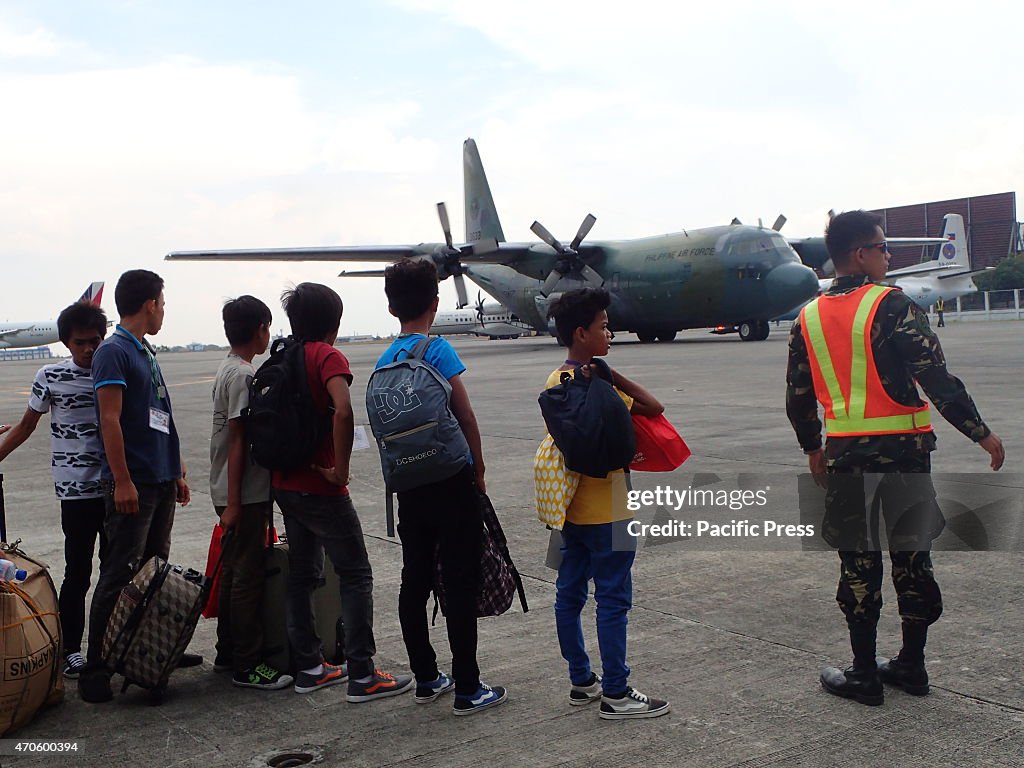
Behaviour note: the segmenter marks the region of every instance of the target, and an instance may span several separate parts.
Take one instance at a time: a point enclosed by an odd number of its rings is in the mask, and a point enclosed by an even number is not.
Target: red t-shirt
[[[332,378],[342,376],[349,385],[353,379],[348,361],[337,349],[323,342],[306,342],[304,346],[306,373],[315,407],[322,413],[327,412],[331,400],[325,384]],[[272,475],[272,486],[277,489],[328,496],[348,495],[348,489],[330,483],[315,469],[310,467],[290,471],[286,473],[275,471]],[[328,421],[328,431],[314,454],[311,464],[323,467],[335,467],[332,424]]]

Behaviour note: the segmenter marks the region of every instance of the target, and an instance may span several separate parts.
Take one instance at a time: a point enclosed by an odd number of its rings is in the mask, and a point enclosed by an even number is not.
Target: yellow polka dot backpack
[[[554,529],[561,530],[565,521],[566,511],[572,500],[579,483],[580,475],[567,469],[562,453],[556,446],[552,437],[549,433],[543,440],[537,450],[534,460],[535,501],[539,521]]]

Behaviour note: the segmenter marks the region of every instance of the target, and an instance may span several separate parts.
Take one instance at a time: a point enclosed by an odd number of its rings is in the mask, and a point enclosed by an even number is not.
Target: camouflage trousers
[[[945,520],[938,506],[930,474],[930,457],[927,451],[880,452],[859,456],[854,446],[830,464],[822,536],[840,552],[841,568],[836,599],[851,628],[877,625],[882,605],[882,550],[888,548],[901,619],[906,622],[930,625],[942,614],[941,592],[935,580],[930,553],[931,542],[943,531]]]
[[[841,569],[836,599],[851,629],[857,626],[877,626],[883,602],[881,591],[883,574],[882,553],[867,551],[840,551]],[[943,608],[941,593],[934,577],[930,551],[891,551],[892,577],[898,599],[899,613],[904,622],[930,625],[940,617]]]

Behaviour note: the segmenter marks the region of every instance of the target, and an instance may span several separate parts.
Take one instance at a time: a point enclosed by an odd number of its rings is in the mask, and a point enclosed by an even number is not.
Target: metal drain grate
[[[275,755],[267,759],[266,764],[272,768],[295,768],[310,764],[315,761],[315,756],[307,752],[287,752]]]

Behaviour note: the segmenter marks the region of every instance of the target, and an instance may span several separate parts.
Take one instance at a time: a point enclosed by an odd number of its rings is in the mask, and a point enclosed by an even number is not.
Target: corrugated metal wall
[[[1014,247],[1017,222],[1014,192],[994,194],[873,210],[883,216],[885,233],[890,237],[942,236],[943,215],[958,212],[964,219],[967,230],[969,250],[973,268],[992,266],[1009,253]],[[908,266],[937,255],[937,249],[899,248],[892,251],[891,269]]]

